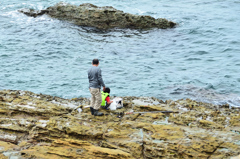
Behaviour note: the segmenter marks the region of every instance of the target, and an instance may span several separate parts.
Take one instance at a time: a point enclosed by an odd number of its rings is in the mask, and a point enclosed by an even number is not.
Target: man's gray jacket
[[[101,73],[101,69],[99,67],[93,66],[88,70],[89,87],[90,88],[100,88],[102,87],[100,86],[105,87],[105,85],[103,81]]]

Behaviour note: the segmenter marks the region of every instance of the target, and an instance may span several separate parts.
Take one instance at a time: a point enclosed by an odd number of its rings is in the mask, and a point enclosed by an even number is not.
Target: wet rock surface
[[[166,29],[167,28],[172,28],[177,24],[173,22],[162,18],[156,19],[150,16],[140,15],[134,15],[129,13],[125,13],[110,6],[99,7],[89,3],[85,3],[78,6],[64,3],[60,2],[53,6],[49,7],[45,10],[38,11],[30,9],[23,9],[19,11],[29,16],[36,17],[45,14],[57,19],[66,20],[77,25],[82,26],[94,27],[100,29],[123,28],[143,29],[158,28]]]
[[[240,120],[239,109],[232,109],[215,105],[193,101],[189,99],[175,101],[169,100],[165,102],[155,98],[123,97],[124,108],[113,111],[101,109],[105,116],[92,116],[88,107],[90,102],[88,98],[82,98],[66,99],[24,91],[0,90],[0,158],[7,158],[11,157],[22,158],[124,158],[218,158],[230,158],[240,156]]]

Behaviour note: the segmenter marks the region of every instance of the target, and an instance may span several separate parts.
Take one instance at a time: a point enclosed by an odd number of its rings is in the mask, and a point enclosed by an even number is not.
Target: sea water
[[[83,3],[91,3],[98,6],[112,6],[117,9],[129,13],[140,15],[149,15],[155,18],[164,18],[176,22],[177,26],[171,29],[152,29],[148,30],[114,29],[107,31],[100,31],[93,28],[80,27],[67,22],[51,18],[45,15],[36,18],[30,17],[18,12],[19,9],[27,8],[40,10],[56,4],[59,0],[31,0],[27,1],[11,0],[0,1],[0,80],[0,89],[24,90],[67,98],[89,97],[87,71],[91,65],[92,59],[99,58],[103,79],[107,87],[111,87],[111,95],[120,96],[145,96],[156,97],[162,100],[188,98],[216,104],[224,104],[228,103],[233,106],[240,106],[240,77],[239,73],[240,67],[240,0],[187,0],[183,1],[175,0],[100,0],[92,0],[86,1],[69,0],[63,1],[72,4],[79,5]]]

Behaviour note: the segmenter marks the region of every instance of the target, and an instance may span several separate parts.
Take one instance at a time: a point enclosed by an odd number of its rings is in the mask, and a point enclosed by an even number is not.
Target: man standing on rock
[[[91,107],[90,105],[91,114],[97,116],[101,116],[104,114],[98,111],[100,107],[102,102],[101,91],[101,85],[103,88],[103,92],[105,89],[105,85],[103,81],[101,73],[101,69],[98,67],[99,63],[99,60],[97,59],[93,59],[92,63],[92,67],[88,70],[89,88],[91,95]]]

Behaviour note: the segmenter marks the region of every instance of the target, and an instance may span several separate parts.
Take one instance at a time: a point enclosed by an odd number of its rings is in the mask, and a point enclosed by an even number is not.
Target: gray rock
[[[85,3],[78,6],[60,2],[53,6],[49,7],[45,10],[37,11],[28,9],[18,10],[21,12],[29,16],[35,17],[40,16],[44,14],[47,14],[52,17],[62,20],[66,20],[80,26],[84,26],[95,27],[99,29],[124,28],[141,29],[159,28],[164,29],[168,28],[172,28],[177,24],[173,22],[162,18],[156,19],[150,16],[138,15],[134,15],[129,13],[125,13],[110,6],[99,7],[89,3]]]

